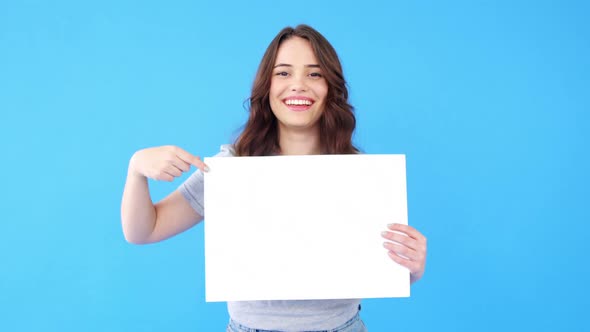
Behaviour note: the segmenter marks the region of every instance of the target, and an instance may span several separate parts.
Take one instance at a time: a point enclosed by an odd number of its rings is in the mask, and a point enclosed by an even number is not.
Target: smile
[[[303,111],[307,110],[313,105],[315,101],[313,99],[305,97],[298,96],[296,97],[290,97],[283,100],[283,102],[290,110],[295,111]]]
[[[286,101],[285,99],[285,104],[290,105],[312,105],[313,102],[310,100],[303,100],[291,99],[287,99]]]

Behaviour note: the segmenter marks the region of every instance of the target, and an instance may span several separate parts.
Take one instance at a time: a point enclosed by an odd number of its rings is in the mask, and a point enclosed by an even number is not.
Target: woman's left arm
[[[421,278],[425,270],[427,246],[427,240],[421,233],[411,226],[400,224],[390,224],[387,231],[382,232],[382,236],[389,241],[384,242],[384,247],[388,250],[388,254],[391,259],[397,263],[409,269],[410,273],[410,282],[413,283]]]

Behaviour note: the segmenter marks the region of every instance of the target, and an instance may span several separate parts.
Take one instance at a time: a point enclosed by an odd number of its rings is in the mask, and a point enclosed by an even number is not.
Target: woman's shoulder
[[[232,144],[224,144],[220,146],[220,150],[217,154],[216,157],[232,157],[236,155],[234,145]]]

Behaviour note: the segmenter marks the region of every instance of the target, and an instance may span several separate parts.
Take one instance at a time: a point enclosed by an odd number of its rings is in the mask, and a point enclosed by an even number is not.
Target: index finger
[[[402,232],[413,238],[417,240],[423,240],[424,236],[417,230],[411,226],[403,224],[393,223],[394,224],[389,224],[388,227],[390,230]]]
[[[176,151],[177,156],[182,160],[188,163],[193,165],[199,169],[204,172],[207,172],[209,169],[207,165],[197,156],[195,156],[188,152],[180,148]]]

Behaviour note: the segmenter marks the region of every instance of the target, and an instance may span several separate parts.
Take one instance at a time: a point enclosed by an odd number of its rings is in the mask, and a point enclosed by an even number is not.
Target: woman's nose
[[[291,91],[306,91],[307,89],[304,78],[302,75],[295,75],[294,74],[293,79],[291,86]]]

